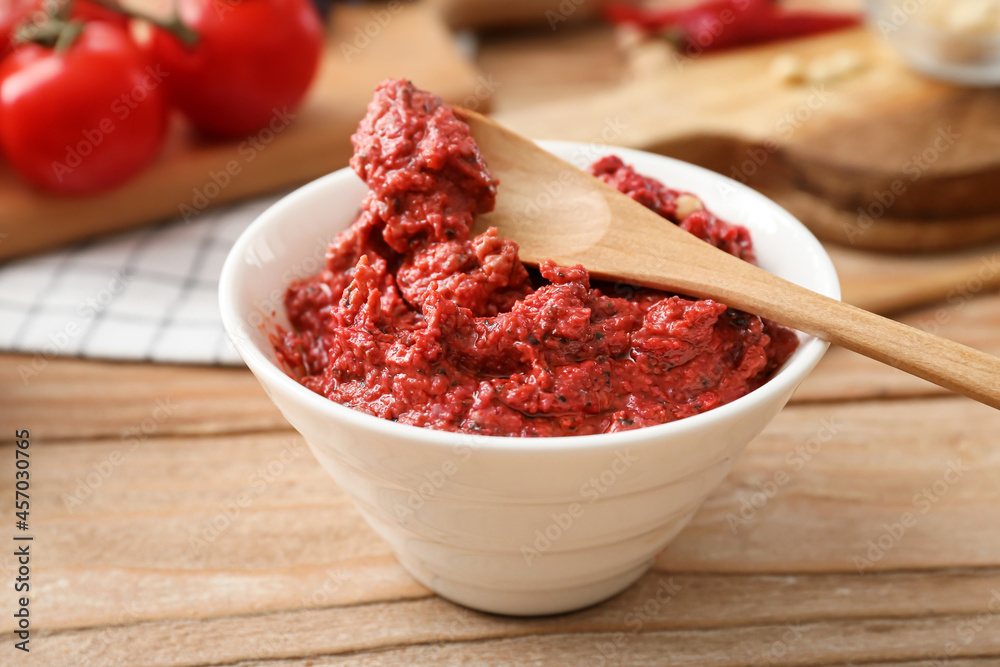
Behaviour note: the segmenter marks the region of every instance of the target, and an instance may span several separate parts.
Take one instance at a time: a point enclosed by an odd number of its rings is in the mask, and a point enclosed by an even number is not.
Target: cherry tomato
[[[45,20],[48,7],[59,0],[0,0],[0,38],[4,40],[0,44],[0,59],[13,50],[15,31],[26,19],[37,24]],[[71,18],[86,21],[98,20],[115,24],[124,29],[128,27],[128,18],[122,14],[117,13],[99,5],[83,0],[74,0]]]
[[[164,139],[168,117],[168,107],[162,87],[163,76],[121,28],[98,21],[85,24],[75,41],[63,52],[33,43],[23,44],[0,64],[0,148],[16,171],[38,187],[62,194],[84,195],[100,192],[127,181],[156,156]]]
[[[194,47],[185,46],[173,33],[155,28],[150,46],[154,59],[168,74],[165,84],[172,101],[196,127],[211,134],[233,137],[250,135],[298,108],[315,75],[322,51],[323,29],[317,13],[308,0],[179,0],[180,19],[200,36]]]

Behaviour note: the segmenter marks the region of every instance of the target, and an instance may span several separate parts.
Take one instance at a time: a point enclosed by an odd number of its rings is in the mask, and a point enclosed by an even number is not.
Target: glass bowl
[[[1000,0],[866,0],[866,9],[869,22],[874,30],[903,56],[913,68],[932,78],[972,86],[1000,86]]]

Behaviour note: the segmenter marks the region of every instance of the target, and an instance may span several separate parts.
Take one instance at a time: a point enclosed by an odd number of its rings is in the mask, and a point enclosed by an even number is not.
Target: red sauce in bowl
[[[793,331],[711,300],[700,300],[622,285],[592,285],[584,267],[560,267],[546,261],[534,275],[518,261],[516,242],[498,237],[493,229],[470,239],[470,228],[477,214],[492,209],[498,185],[463,122],[437,97],[405,81],[381,83],[355,136],[351,166],[370,188],[357,221],[330,245],[325,271],[289,285],[284,300],[292,331],[279,330],[272,338],[280,363],[306,387],[339,403],[387,419],[418,426],[491,435],[556,436],[612,432],[665,423],[697,414],[734,400],[760,386],[787,360],[799,342]],[[691,233],[747,261],[755,261],[748,230],[725,222],[703,209],[678,218],[678,198],[683,194],[639,174],[616,157],[605,157],[590,167],[593,174]]]

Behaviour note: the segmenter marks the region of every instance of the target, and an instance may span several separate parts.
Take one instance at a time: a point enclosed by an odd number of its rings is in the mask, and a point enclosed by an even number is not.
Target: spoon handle
[[[1000,410],[1000,358],[881,316],[802,287],[716,249],[684,233],[663,241],[647,233],[648,242],[642,247],[631,246],[629,263],[612,255],[624,255],[625,246],[614,251],[604,247],[580,259],[598,269],[593,274],[607,273],[612,278],[704,298],[714,298],[730,306],[761,316],[882,362]],[[601,271],[606,266],[615,266],[614,272]]]
[[[768,302],[780,301],[779,309],[764,303],[746,304],[746,309],[902,370],[1000,410],[1000,358],[819,294],[773,276]],[[767,311],[776,310],[773,318]]]
[[[658,214],[477,113],[460,109],[482,151],[509,194],[499,197],[491,221],[502,235],[518,240],[521,258],[526,264],[552,259],[564,267],[578,262],[589,269],[592,277],[652,287],[703,298],[713,298],[731,306],[797,329],[900,369],[1000,410],[1000,359],[819,294],[778,277],[710,245],[674,225],[666,224]],[[555,197],[549,187],[559,185],[559,207],[547,207],[544,223],[530,219],[526,212]]]

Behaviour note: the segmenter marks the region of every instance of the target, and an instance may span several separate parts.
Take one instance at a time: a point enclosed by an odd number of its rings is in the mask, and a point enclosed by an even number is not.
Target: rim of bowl
[[[328,415],[331,420],[348,421],[359,428],[378,429],[388,436],[420,441],[422,445],[448,447],[469,444],[469,438],[475,439],[477,448],[546,451],[576,448],[618,447],[667,435],[676,436],[700,428],[705,422],[751,408],[797,386],[819,361],[830,344],[806,333],[790,359],[762,386],[731,402],[708,411],[668,423],[613,433],[546,437],[501,436],[439,430],[394,422],[345,406],[310,390],[287,374],[250,341],[242,342],[238,334],[242,321],[236,301],[238,281],[247,265],[242,260],[255,237],[264,229],[281,220],[286,209],[293,204],[335,184],[351,168],[345,167],[308,183],[288,194],[262,212],[237,239],[224,262],[219,284],[220,310],[225,330],[235,348],[252,372],[282,386],[311,409]],[[793,227],[806,251],[814,257],[823,284],[822,295],[840,299],[840,285],[836,271],[827,253],[817,239],[798,219],[775,202],[744,184],[702,167],[676,159],[644,151],[610,145],[581,142],[545,140],[536,142],[548,150],[561,147],[578,151],[597,151],[597,155],[616,154],[627,162],[630,155],[665,161],[676,167],[692,171],[726,185],[727,191],[757,201]]]
[[[894,38],[899,33],[908,31],[921,32],[926,36],[953,38],[996,46],[1000,46],[1000,33],[994,32],[977,33],[973,32],[964,32],[928,22],[917,17],[916,12],[908,12],[902,9],[907,19],[904,24],[894,25],[897,29],[887,35]],[[868,23],[878,30],[877,21],[881,19],[891,18],[894,9],[901,4],[901,0],[865,0],[864,7]],[[886,34],[882,35],[883,39],[887,38]]]

